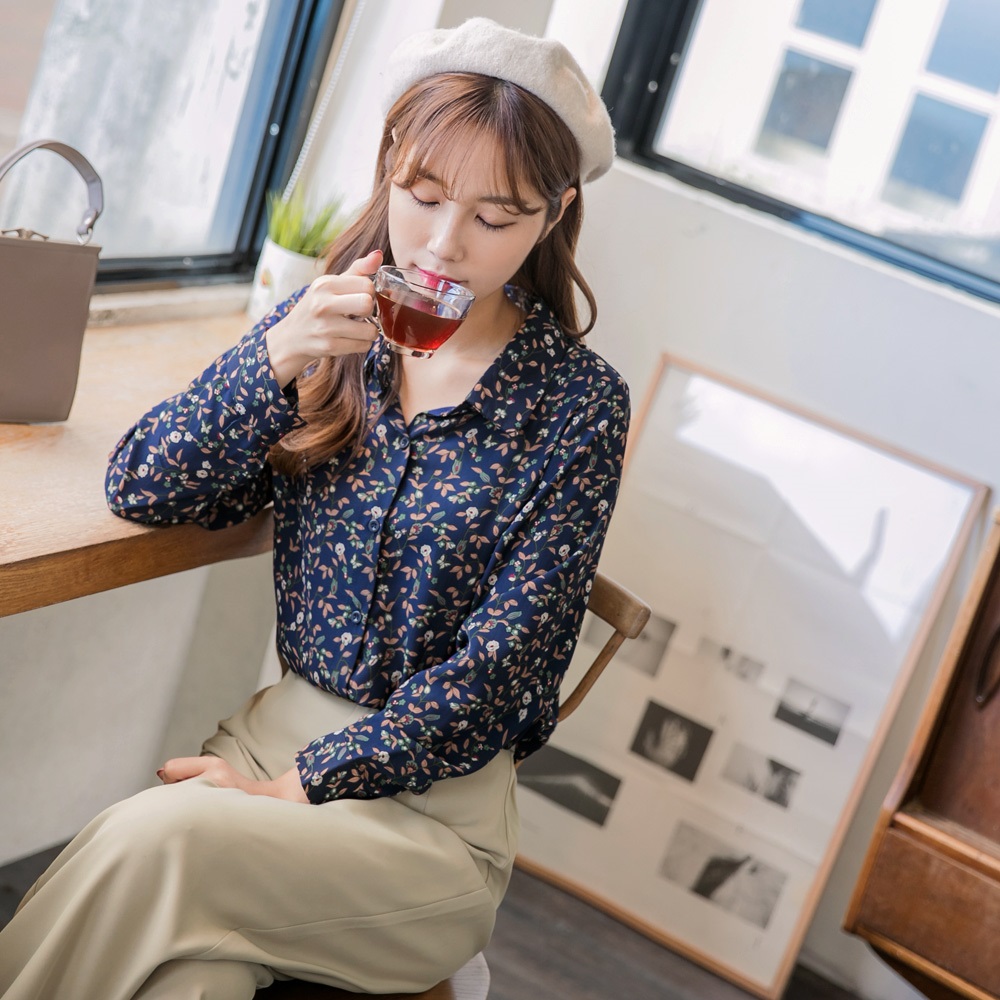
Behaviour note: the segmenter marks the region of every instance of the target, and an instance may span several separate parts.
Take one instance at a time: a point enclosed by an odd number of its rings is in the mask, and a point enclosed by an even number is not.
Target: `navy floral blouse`
[[[373,714],[341,731],[319,735],[297,754],[297,767],[310,802],[425,791],[434,780],[474,772],[504,747],[522,758],[542,746],[555,726],[559,684],[572,656],[619,483],[629,415],[628,390],[618,374],[589,349],[566,338],[548,307],[508,287],[527,317],[519,331],[463,403],[449,410],[418,414],[408,427],[395,403],[371,426],[365,446],[355,458],[345,453],[298,477],[277,474],[265,460],[268,449],[298,424],[294,386],[283,393],[269,366],[264,333],[292,309],[301,292],[274,310],[182,392],[152,409],[127,432],[112,454],[107,479],[108,504],[120,516],[148,523],[195,522],[213,530],[235,525],[273,501],[278,649],[289,666],[315,685],[373,709]],[[370,351],[365,365],[370,413],[377,413],[386,386],[390,354],[380,341]]]

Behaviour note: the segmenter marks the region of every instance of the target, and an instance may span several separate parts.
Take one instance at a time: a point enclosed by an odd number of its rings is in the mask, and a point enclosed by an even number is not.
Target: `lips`
[[[426,278],[431,283],[439,287],[447,283],[458,284],[462,284],[455,279],[446,275],[442,275],[435,272],[428,271],[419,267],[415,269]]]

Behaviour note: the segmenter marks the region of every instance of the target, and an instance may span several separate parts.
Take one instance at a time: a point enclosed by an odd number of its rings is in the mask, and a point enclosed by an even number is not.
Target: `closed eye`
[[[492,224],[477,215],[477,220],[482,227],[489,231],[496,232],[504,229],[513,224],[514,223],[498,224]]]
[[[498,232],[514,224],[513,222],[498,224],[494,224],[487,221],[480,216],[476,216],[476,221],[486,230],[492,232]],[[409,189],[410,196],[418,207],[426,209],[437,207],[440,203],[435,200],[425,200],[420,198],[414,193],[412,189]]]

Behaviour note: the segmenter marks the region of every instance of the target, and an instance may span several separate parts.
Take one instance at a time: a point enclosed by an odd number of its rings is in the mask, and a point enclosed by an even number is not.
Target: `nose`
[[[461,260],[464,255],[464,244],[462,226],[462,221],[458,212],[448,210],[449,206],[442,206],[445,210],[435,213],[434,222],[428,240],[428,248],[438,260],[453,262]]]

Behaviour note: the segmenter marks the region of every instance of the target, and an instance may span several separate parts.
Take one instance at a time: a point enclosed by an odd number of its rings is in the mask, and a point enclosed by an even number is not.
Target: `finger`
[[[345,272],[344,274],[327,274],[318,276],[311,284],[311,291],[325,294],[330,293],[339,295],[354,293],[366,293],[371,294],[373,290],[371,275],[353,274]]]
[[[354,293],[338,295],[336,299],[326,305],[326,312],[339,317],[359,318],[371,315],[374,309],[374,298],[367,290]]]
[[[344,272],[345,275],[362,275],[369,276],[375,273],[381,265],[383,260],[383,255],[381,250],[377,249],[372,251],[364,257],[360,258],[352,263]]]
[[[208,757],[189,757],[168,760],[157,773],[165,784],[173,783],[204,774],[212,764],[213,759]]]

